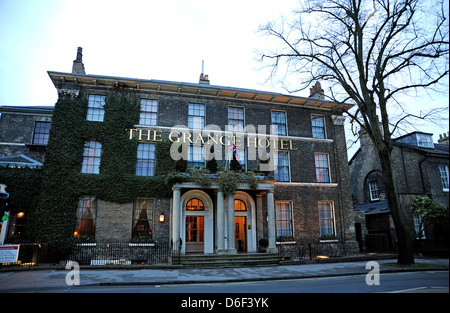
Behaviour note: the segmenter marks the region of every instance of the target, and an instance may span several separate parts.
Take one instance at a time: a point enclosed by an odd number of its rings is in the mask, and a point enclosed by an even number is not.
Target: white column
[[[276,245],[275,222],[274,201],[273,190],[269,190],[267,193],[267,199],[268,221],[268,239],[269,243],[268,252],[271,253],[277,253],[278,251]]]
[[[228,248],[228,253],[231,254],[235,254],[238,252],[235,248],[235,225],[234,221],[235,221],[234,200],[234,194],[230,193],[228,193],[227,198],[227,221],[228,225],[227,226],[228,234],[227,238]]]
[[[256,203],[257,227],[257,240],[263,238],[264,230],[264,226],[263,207],[263,198],[262,200],[263,194],[261,193],[257,193],[256,196]]]
[[[225,215],[224,196],[222,191],[218,189],[217,194],[217,247],[218,253],[224,253],[225,249]]]
[[[180,188],[173,188],[173,203],[172,208],[173,206],[172,223],[172,234],[173,250],[178,250],[180,247],[180,223],[181,213],[180,192]]]

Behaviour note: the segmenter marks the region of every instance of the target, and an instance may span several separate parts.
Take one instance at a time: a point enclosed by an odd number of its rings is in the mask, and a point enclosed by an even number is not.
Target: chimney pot
[[[325,99],[324,91],[321,86],[320,82],[316,82],[310,89],[310,98]]]
[[[210,83],[208,75],[206,75],[203,73],[201,73],[200,77],[199,84],[205,84],[209,85]]]
[[[82,61],[82,47],[78,47],[77,49],[77,53],[76,58],[73,62],[72,71],[73,74],[81,74],[85,75],[86,74],[85,72],[84,65]]]
[[[78,61],[82,61],[82,47],[78,47],[77,49],[77,53],[76,60]]]

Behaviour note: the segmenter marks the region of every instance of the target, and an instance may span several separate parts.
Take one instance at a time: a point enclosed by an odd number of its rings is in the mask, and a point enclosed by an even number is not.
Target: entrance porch
[[[173,250],[180,251],[181,255],[192,255],[196,254],[207,255],[232,255],[237,256],[241,254],[257,254],[259,250],[258,241],[262,238],[267,238],[269,243],[267,251],[270,254],[277,254],[275,226],[274,201],[273,191],[275,186],[272,180],[258,183],[258,190],[252,190],[245,184],[241,184],[235,193],[224,194],[217,183],[207,188],[191,182],[180,183],[173,186],[171,221],[171,241],[173,245]]]

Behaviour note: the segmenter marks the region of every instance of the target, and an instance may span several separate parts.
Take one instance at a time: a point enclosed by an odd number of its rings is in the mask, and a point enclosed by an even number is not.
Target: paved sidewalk
[[[373,268],[366,269],[366,265],[369,260],[365,261],[287,265],[264,266],[258,267],[223,268],[206,268],[196,269],[172,268],[158,269],[154,268],[144,269],[123,268],[117,269],[106,269],[80,268],[80,286],[122,285],[142,285],[147,284],[151,285],[196,283],[258,281],[287,279],[366,274]],[[31,291],[35,288],[65,288],[69,287],[66,283],[66,276],[70,275],[70,270],[37,270],[30,270],[0,272],[0,292],[10,292],[27,290]],[[380,273],[406,271],[430,270],[429,268],[401,269],[387,263],[396,263],[396,259],[375,260],[380,264]],[[434,264],[438,270],[449,270],[449,259],[415,259],[416,264]]]

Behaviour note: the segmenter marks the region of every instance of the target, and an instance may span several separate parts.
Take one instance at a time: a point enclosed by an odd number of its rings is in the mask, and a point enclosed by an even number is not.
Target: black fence
[[[340,256],[344,253],[342,250],[342,245],[335,241],[328,242],[320,241],[316,241],[312,240],[312,241],[283,242],[277,244],[279,256],[281,260],[314,260],[321,257],[335,257]]]
[[[64,265],[69,261],[75,261],[82,265],[147,265],[172,264],[172,247],[170,243],[161,242],[149,243],[109,242],[96,242],[94,243],[32,243],[20,244],[17,263],[0,263],[0,266],[40,266],[60,264]]]
[[[385,252],[392,251],[391,245],[390,244],[388,235],[383,233],[378,233],[376,234],[368,234],[365,236],[365,240],[366,246],[367,251],[376,252]]]

